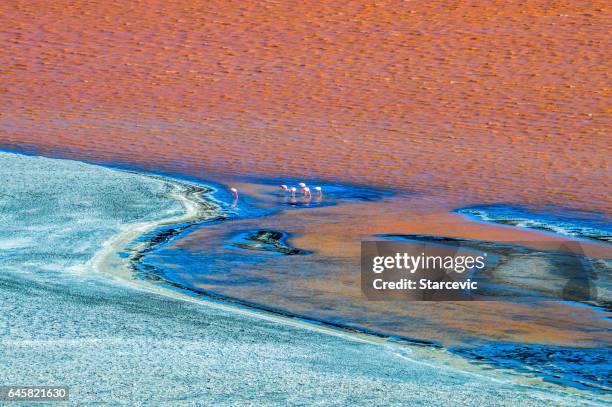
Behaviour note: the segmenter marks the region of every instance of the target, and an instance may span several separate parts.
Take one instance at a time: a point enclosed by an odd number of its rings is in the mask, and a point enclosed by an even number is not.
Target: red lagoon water
[[[610,157],[609,4],[603,1],[503,1],[475,2],[387,1],[272,2],[116,1],[67,2],[9,1],[0,4],[0,147],[37,146],[40,153],[101,162],[122,162],[205,177],[249,175],[314,177],[416,190],[441,197],[454,204],[495,201],[545,203],[609,212]]]

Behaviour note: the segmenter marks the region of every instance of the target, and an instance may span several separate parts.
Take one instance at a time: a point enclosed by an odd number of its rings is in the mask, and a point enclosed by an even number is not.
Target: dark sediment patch
[[[553,383],[594,391],[605,393],[612,391],[612,357],[609,349],[603,348],[578,348],[533,344],[496,343],[478,345],[473,347],[450,347],[449,351],[466,358],[475,364],[484,365],[500,368],[508,368],[520,372],[533,374]]]
[[[270,230],[256,230],[242,233],[233,239],[235,241],[230,244],[230,246],[246,250],[262,251],[286,255],[306,255],[311,253],[309,251],[293,247],[287,244],[286,241],[288,234],[282,231]]]

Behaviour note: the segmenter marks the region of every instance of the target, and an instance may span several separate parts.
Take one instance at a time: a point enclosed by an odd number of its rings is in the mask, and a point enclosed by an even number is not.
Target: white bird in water
[[[235,188],[233,187],[229,189],[233,196],[234,201],[235,200],[238,199],[238,190]]]
[[[311,197],[311,193],[309,188],[307,187],[303,187],[302,189],[303,195],[307,197]]]
[[[292,197],[295,197],[296,189],[295,187],[291,187],[290,189],[289,187],[289,190],[291,194]]]
[[[317,193],[318,196],[322,196],[322,188],[320,186],[316,186],[315,188],[314,186],[314,189]]]
[[[305,183],[302,182],[298,184],[303,195],[306,195],[306,188],[307,188]]]
[[[285,184],[279,186],[279,187],[283,192],[287,192],[289,191],[289,187],[288,189],[287,185],[283,185]]]

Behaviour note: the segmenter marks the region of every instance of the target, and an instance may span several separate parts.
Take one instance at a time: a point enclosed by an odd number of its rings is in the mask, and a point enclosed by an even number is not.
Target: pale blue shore
[[[180,188],[171,181],[69,161],[0,153],[0,385],[64,385],[70,387],[70,405],[360,405],[606,405],[605,398],[524,379],[518,376],[471,367],[462,370],[450,354],[446,363],[435,364],[439,357],[426,355],[426,350],[372,342],[344,335],[326,333],[314,327],[297,326],[278,318],[268,318],[199,301],[190,301],[162,290],[156,291],[102,272],[98,263],[92,261],[101,250],[108,250],[108,239],[143,225],[185,215],[185,202],[175,197]]]

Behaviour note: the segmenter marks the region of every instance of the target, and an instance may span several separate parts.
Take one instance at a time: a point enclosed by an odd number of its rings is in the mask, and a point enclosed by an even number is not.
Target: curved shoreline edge
[[[104,242],[102,247],[87,264],[94,269],[111,276],[117,281],[158,294],[193,302],[205,304],[220,309],[245,314],[266,320],[318,331],[356,341],[382,344],[401,343],[438,348],[442,346],[432,342],[409,338],[395,338],[384,334],[308,318],[240,300],[212,293],[195,291],[174,282],[135,269],[134,264],[151,248],[150,243],[152,239],[137,243],[137,239],[166,226],[182,226],[177,234],[168,238],[175,238],[190,226],[223,219],[222,215],[216,218],[202,217],[203,207],[208,207],[213,204],[201,198],[200,194],[210,194],[214,189],[165,177],[132,171],[125,171],[162,180],[173,189],[168,196],[181,202],[186,211],[184,215],[154,222],[145,222],[126,226],[124,231]],[[125,252],[130,254],[124,258],[119,255]],[[142,272],[144,278],[138,278]],[[129,247],[135,243],[134,248]]]
[[[441,351],[441,355],[455,355],[451,350],[436,342],[415,338],[388,334],[370,329],[308,317],[280,309],[205,290],[189,287],[163,277],[161,273],[139,267],[140,261],[150,251],[180,236],[190,227],[228,219],[222,208],[212,203],[214,189],[166,177],[138,173],[141,175],[152,176],[169,184],[174,189],[170,195],[174,199],[180,200],[186,211],[185,215],[139,226],[119,235],[105,247],[106,251],[94,266],[123,280],[156,293],[198,303],[271,321],[342,337],[346,339],[377,344],[388,347],[399,357],[412,360],[416,363],[424,363],[405,356],[414,352],[415,347]],[[217,212],[216,216],[202,216],[211,208]],[[541,377],[537,378],[526,376],[527,381],[536,380],[542,386]],[[465,374],[483,375],[462,369]],[[441,364],[439,368],[456,369],[450,366]],[[210,195],[211,201],[203,199],[202,195]],[[118,253],[127,253],[125,258],[118,257]],[[492,377],[486,377],[491,380],[498,381]],[[141,241],[137,240],[146,237]]]
[[[165,226],[181,226],[177,234],[169,237],[175,238],[189,227],[201,224],[225,219],[221,205],[215,206],[214,202],[219,202],[211,196],[217,190],[210,185],[177,179],[165,174],[150,173],[72,159],[50,157],[11,149],[0,149],[0,152],[28,157],[38,157],[55,160],[70,161],[130,174],[151,178],[164,182],[169,189],[167,196],[181,203],[185,211],[183,215],[154,221],[126,224],[122,228],[121,232],[107,239],[88,261],[84,265],[111,277],[117,282],[127,285],[131,288],[144,290],[170,297],[204,304],[223,310],[245,314],[266,320],[318,331],[356,341],[382,344],[401,343],[434,348],[443,348],[436,343],[412,338],[398,338],[373,331],[321,321],[233,298],[206,292],[196,292],[179,284],[160,278],[147,279],[139,277],[132,265],[149,250],[148,244],[156,238],[138,243],[137,240]],[[216,217],[203,216],[206,211],[219,211]],[[121,253],[128,253],[127,257],[122,257]],[[207,196],[210,200],[203,199],[202,195]]]

